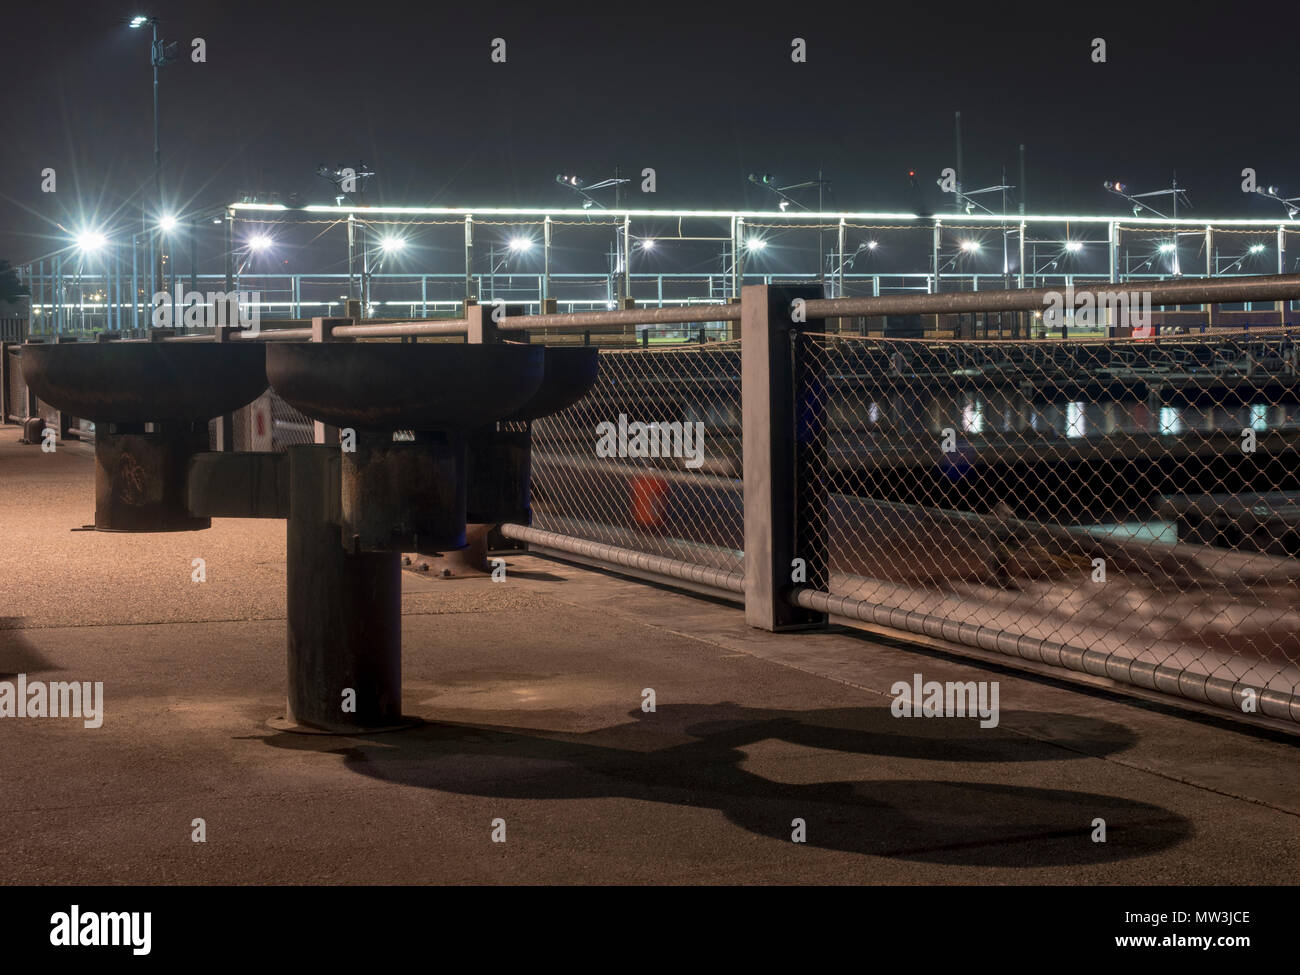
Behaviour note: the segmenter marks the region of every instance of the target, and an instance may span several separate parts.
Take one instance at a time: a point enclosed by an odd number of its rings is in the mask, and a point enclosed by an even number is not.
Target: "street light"
[[[175,229],[178,225],[178,220],[174,215],[166,214],[158,219],[158,228],[164,233],[169,233]]]
[[[981,247],[979,241],[967,240],[960,243],[961,250],[967,253],[974,253],[979,251]]]
[[[163,209],[161,170],[159,107],[159,67],[174,60],[177,46],[175,42],[169,43],[159,37],[157,18],[146,15],[137,15],[128,22],[131,29],[142,29],[147,25],[152,29],[151,53],[150,62],[153,69],[154,162],[155,203],[158,211]],[[155,278],[155,292],[163,277],[163,265],[164,259],[161,234],[159,232],[153,271]]]
[[[750,237],[745,242],[744,247],[747,252],[760,252],[766,249],[767,243],[764,239],[756,237]]]
[[[386,254],[399,252],[405,249],[407,243],[405,239],[396,235],[388,235],[381,238],[379,242],[380,250]]]
[[[1280,203],[1285,207],[1288,219],[1295,219],[1300,212],[1300,197],[1284,198],[1280,196],[1281,189],[1275,185],[1271,185],[1266,188],[1257,188],[1256,193],[1263,195]]]
[[[615,207],[619,207],[621,203],[621,186],[632,181],[621,177],[621,170],[619,166],[615,166],[615,173],[614,177],[589,184],[582,178],[574,174],[557,174],[555,178],[557,183],[573,191],[584,199],[583,209],[589,209],[593,207],[605,210],[605,206],[589,195],[590,192],[611,187],[615,187]]]
[[[249,249],[254,252],[259,252],[270,247],[272,243],[271,238],[264,234],[256,234],[251,237],[248,242]]]
[[[513,253],[525,253],[532,250],[534,243],[532,239],[523,235],[511,237],[507,243],[508,249]]]
[[[77,233],[74,238],[76,249],[83,254],[95,254],[104,248],[108,243],[106,235],[101,231],[93,229],[88,229]]]

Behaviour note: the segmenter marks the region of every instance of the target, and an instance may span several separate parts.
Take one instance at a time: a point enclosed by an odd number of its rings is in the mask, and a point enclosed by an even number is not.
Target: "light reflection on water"
[[[1166,436],[1223,431],[1238,433],[1248,427],[1255,430],[1300,429],[1300,404],[1251,403],[1239,406],[1149,406],[1144,402],[1069,402],[1049,405],[1029,404],[1014,397],[963,394],[954,396],[916,396],[905,393],[864,403],[851,401],[834,404],[831,429],[872,431],[886,436],[929,435],[955,425],[966,434],[999,433],[1030,433],[1074,439],[1145,433]]]
[[[1071,526],[1070,530],[1095,536],[1172,544],[1178,541],[1178,531],[1176,522],[1154,520],[1143,522],[1133,522]]]

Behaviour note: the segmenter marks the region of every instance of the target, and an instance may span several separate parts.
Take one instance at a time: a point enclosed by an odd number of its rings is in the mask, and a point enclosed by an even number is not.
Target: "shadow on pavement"
[[[277,733],[263,740],[273,747],[340,755],[350,770],[383,781],[453,793],[516,799],[561,800],[612,797],[717,809],[736,825],[756,835],[790,843],[793,819],[804,819],[808,846],[905,860],[973,866],[1042,867],[1103,863],[1147,855],[1174,846],[1192,834],[1189,821],[1159,806],[1110,795],[944,778],[871,778],[793,783],[775,782],[744,767],[746,746],[774,740],[808,748],[877,757],[967,763],[974,766],[1081,759],[1120,751],[1134,743],[1133,733],[1114,723],[1075,716],[1033,713],[1038,724],[1060,728],[1060,738],[1045,742],[999,728],[980,729],[977,719],[895,719],[886,707],[796,711],[746,708],[731,703],[662,707],[650,714],[634,711],[630,722],[579,734],[464,723],[432,723],[400,734],[336,738]],[[816,756],[798,752],[790,763],[788,748],[781,759],[766,758],[803,778],[816,774]],[[1105,819],[1107,842],[1092,842],[1093,819]],[[863,770],[879,774],[880,762],[870,762]]]

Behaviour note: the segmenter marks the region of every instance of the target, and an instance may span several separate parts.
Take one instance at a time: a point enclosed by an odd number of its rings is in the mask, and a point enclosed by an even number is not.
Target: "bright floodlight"
[[[1257,254],[1263,252],[1265,249],[1265,245],[1261,243],[1256,243],[1251,245],[1249,249],[1250,253]]]
[[[979,250],[981,246],[979,242],[971,240],[963,241],[960,246],[962,251],[969,253],[973,253]]]
[[[258,234],[251,237],[248,242],[249,249],[253,251],[259,251],[267,249],[271,246],[271,239],[267,236],[263,234]]]
[[[1166,242],[1159,245],[1159,251],[1162,253],[1169,253],[1173,251],[1174,247],[1173,243]]]
[[[530,251],[533,246],[533,242],[531,238],[523,236],[517,236],[509,239],[508,246],[510,251],[517,253]]]
[[[751,237],[746,240],[744,248],[748,251],[763,251],[767,245],[766,241],[761,238]]]
[[[867,244],[867,248],[870,250],[875,250],[879,246],[878,241],[871,240]]]
[[[78,250],[83,253],[95,253],[102,249],[107,243],[107,238],[102,232],[95,230],[88,230],[77,234],[75,238],[75,243]]]
[[[405,239],[395,235],[386,235],[379,242],[381,250],[387,253],[393,253],[398,252],[404,249],[406,245]]]
[[[169,232],[176,228],[178,223],[177,219],[174,215],[166,214],[159,218],[158,225],[159,229],[165,232]]]
[[[646,238],[641,241],[642,249],[648,251],[653,250],[655,246],[655,240],[651,238]]]
[[[139,28],[145,25],[149,20],[148,16],[138,15],[133,17],[129,24],[130,28]]]
[[[1083,244],[1079,241],[1068,241],[1066,244],[1066,250],[1070,252],[1078,252],[1082,250]]]

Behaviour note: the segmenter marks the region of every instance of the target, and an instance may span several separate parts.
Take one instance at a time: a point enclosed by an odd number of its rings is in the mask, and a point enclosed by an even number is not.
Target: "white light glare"
[[[656,242],[653,238],[646,238],[641,241],[641,248],[646,251],[650,251],[654,249]]]
[[[140,15],[136,15],[129,23],[130,28],[139,28],[145,25],[149,20],[148,16]]]
[[[1250,253],[1258,254],[1265,250],[1265,245],[1261,243],[1257,243],[1251,245],[1249,249]]]
[[[509,239],[508,244],[509,250],[515,253],[526,252],[531,250],[534,243],[532,239],[524,236],[517,236]]]
[[[402,251],[406,247],[406,242],[404,238],[393,235],[388,235],[380,239],[380,249],[386,253],[394,253]]]
[[[102,232],[95,230],[87,230],[76,234],[75,243],[78,250],[84,253],[93,253],[102,249],[107,243],[107,238]]]
[[[256,252],[269,248],[271,245],[271,239],[267,236],[263,234],[257,234],[250,238],[248,242],[249,249]]]
[[[961,250],[968,253],[973,253],[979,250],[981,246],[979,242],[971,240],[961,242]]]
[[[767,245],[765,240],[755,237],[746,239],[745,246],[746,251],[761,251],[765,249]]]
[[[166,214],[159,218],[158,225],[159,229],[165,232],[169,232],[176,228],[178,221],[174,215]]]
[[[1171,253],[1174,249],[1174,244],[1166,242],[1159,245],[1159,251],[1162,253]]]
[[[1082,250],[1083,246],[1082,242],[1078,241],[1068,241],[1066,244],[1066,250],[1069,252],[1076,253]]]
[[[873,250],[877,249],[879,245],[877,241],[872,240],[867,243],[867,247],[869,250]]]

